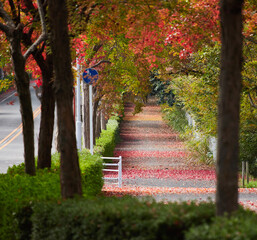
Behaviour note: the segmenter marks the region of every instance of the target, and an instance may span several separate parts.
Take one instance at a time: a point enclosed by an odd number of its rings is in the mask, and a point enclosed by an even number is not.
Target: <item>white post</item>
[[[84,123],[85,119],[85,106],[84,108],[85,100],[85,84],[83,80],[82,82],[82,87],[81,85],[82,93],[82,105],[81,103],[82,107],[82,148],[85,148],[85,140],[84,135],[85,127],[83,123]]]
[[[119,156],[118,171],[118,185],[120,189],[122,186],[122,156]]]
[[[242,161],[242,182],[243,188],[245,184],[244,185],[245,182],[245,178],[244,180],[245,176],[245,163],[246,162]]]
[[[93,156],[93,103],[92,84],[90,84],[89,87],[89,112],[90,122],[89,120],[90,124],[90,152]]]
[[[81,125],[82,127],[81,118],[81,97],[80,80],[80,66],[78,62],[77,63],[77,87],[76,91],[77,97],[77,102],[76,109],[77,107],[76,125],[76,135],[77,145],[77,149],[81,151]]]
[[[247,184],[249,184],[249,164],[247,160],[246,162],[246,176]]]

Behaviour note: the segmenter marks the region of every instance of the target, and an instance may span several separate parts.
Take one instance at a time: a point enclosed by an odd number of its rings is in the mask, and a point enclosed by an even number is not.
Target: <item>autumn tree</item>
[[[239,131],[240,95],[242,80],[241,81],[242,58],[242,14],[243,0],[220,0],[221,35],[222,46],[221,53],[220,90],[219,97],[218,120],[218,149],[217,172],[217,192],[216,196],[217,212],[218,215],[224,215],[225,212],[230,213],[238,209],[238,173],[239,151]]]
[[[37,168],[51,168],[51,154],[53,134],[54,122],[54,116],[55,102],[53,86],[53,63],[52,56],[51,52],[46,50],[47,46],[47,40],[45,42],[33,50],[32,53],[33,58],[28,60],[30,61],[27,67],[33,74],[33,76],[38,76],[41,80],[42,84],[41,107],[41,112],[40,129],[38,143],[38,149]],[[26,30],[22,34],[22,42],[27,49],[33,42],[35,38],[38,34],[38,24],[39,18],[37,9],[32,0],[23,0],[22,10],[28,20]],[[44,16],[45,26],[47,21],[46,8],[46,1],[39,0],[42,2],[42,9]]]
[[[243,44],[242,29],[242,6],[244,1],[233,1],[225,0],[220,2],[219,7],[217,1],[195,1],[185,2],[186,9],[180,15],[178,11],[173,14],[173,25],[167,39],[167,42],[175,53],[172,57],[173,63],[171,72],[181,75],[184,74],[188,84],[187,89],[184,94],[191,98],[191,102],[197,100],[190,95],[190,91],[194,92],[198,100],[206,97],[209,89],[215,90],[209,94],[210,104],[215,107],[210,112],[212,115],[212,122],[208,121],[207,125],[212,123],[212,127],[216,122],[216,115],[215,110],[217,86],[216,85],[216,73],[212,74],[212,77],[205,75],[206,85],[207,86],[201,87],[205,82],[200,80],[199,90],[194,90],[197,81],[207,68],[214,70],[218,68],[219,58],[215,55],[220,41],[218,36],[221,35],[221,57],[219,89],[218,124],[218,150],[217,173],[217,192],[216,197],[217,203],[217,214],[222,215],[226,212],[230,213],[238,208],[238,178],[239,150],[239,127],[240,105],[240,94],[242,82],[241,72],[242,68],[242,48]],[[191,63],[195,53],[203,48],[210,49],[204,56],[213,54],[213,58],[208,63],[200,62],[205,65],[203,67],[193,68]],[[246,38],[254,35],[252,30],[256,19],[254,11],[252,11],[248,4],[248,12],[245,13],[245,20],[252,20],[247,23]],[[202,119],[209,117],[208,113],[204,112],[199,103],[197,103],[190,107],[190,104],[185,103],[187,109],[192,109],[196,108],[200,112],[194,111],[195,115],[205,115]],[[248,91],[252,89],[251,85],[248,80]],[[221,31],[218,31],[219,21],[220,20],[221,27]],[[205,93],[197,95],[201,90]],[[252,71],[247,71],[246,76],[248,75]],[[199,58],[195,61],[199,65]],[[220,19],[217,17],[220,10]]]
[[[41,42],[45,40],[46,34],[43,28],[43,32],[38,38],[28,49],[23,55],[22,50],[22,33],[24,29],[24,25],[21,22],[21,12],[20,8],[16,9],[12,1],[9,1],[9,9],[7,4],[4,6],[3,2],[0,2],[0,18],[4,21],[0,23],[0,30],[5,33],[10,45],[10,49],[13,67],[15,75],[15,82],[20,102],[20,109],[22,118],[23,132],[24,148],[25,166],[25,170],[27,174],[34,175],[35,173],[34,144],[34,129],[33,114],[31,102],[31,98],[29,88],[30,81],[27,73],[25,70],[25,64],[27,59],[30,55],[35,47],[37,47]],[[40,12],[43,9],[39,9]]]
[[[72,103],[73,97],[73,77],[71,67],[70,45],[68,31],[68,20],[67,1],[57,0],[55,1],[49,1],[48,4],[49,17],[51,33],[50,40],[51,49],[53,54],[53,60],[55,79],[54,85],[57,105],[58,134],[61,160],[60,168],[61,188],[61,193],[63,198],[70,198],[76,195],[82,195],[81,176],[79,167],[75,133],[75,125],[73,115]]]
[[[13,84],[13,79],[11,75],[11,66],[10,55],[9,51],[8,42],[6,41],[6,37],[4,33],[0,31],[0,50],[1,48],[0,57],[0,92],[3,92],[9,89]]]
[[[79,55],[82,55],[84,59],[82,62],[84,68],[89,67],[94,67],[99,71],[100,75],[98,81],[93,85],[94,93],[94,123],[98,122],[97,119],[100,115],[98,111],[99,107],[103,110],[104,105],[106,116],[109,113],[113,112],[112,106],[114,107],[118,102],[122,104],[124,92],[129,92],[139,99],[148,94],[150,89],[147,77],[149,73],[146,60],[141,63],[142,69],[137,70],[140,65],[135,64],[135,58],[139,59],[128,46],[129,41],[125,36],[127,29],[126,10],[122,8],[121,10],[119,4],[111,4],[107,1],[102,1],[100,5],[94,6],[93,17],[89,18],[89,20],[85,25],[85,30],[79,37],[74,39],[74,49],[84,49],[84,51],[79,51]],[[85,117],[84,121],[85,127],[85,132],[86,146],[89,147],[88,110],[88,88],[86,85],[85,98]],[[105,28],[101,28],[103,24],[105,24]],[[84,3],[86,8],[88,3]],[[80,9],[85,8],[80,5]],[[96,125],[93,130],[97,129]],[[98,135],[95,133],[94,138]]]

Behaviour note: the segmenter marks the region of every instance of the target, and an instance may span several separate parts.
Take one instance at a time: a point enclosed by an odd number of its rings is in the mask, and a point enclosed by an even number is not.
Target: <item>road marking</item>
[[[1,147],[0,146],[0,150],[1,150],[15,139],[22,133],[22,129],[20,129],[18,133],[14,136],[7,142]]]
[[[0,146],[0,150],[1,150],[9,144],[21,134],[23,130],[22,127],[22,123],[8,135],[5,138],[0,141],[0,145],[3,145],[1,146]],[[35,119],[41,112],[41,105],[36,109],[34,110],[33,115],[33,119]]]
[[[1,144],[4,142],[12,135],[22,127],[22,124],[21,124],[8,135],[3,139],[0,141],[0,145]]]

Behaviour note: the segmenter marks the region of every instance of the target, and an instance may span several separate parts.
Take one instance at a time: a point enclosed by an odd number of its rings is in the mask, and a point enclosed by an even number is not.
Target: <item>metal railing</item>
[[[102,157],[102,159],[111,160],[118,160],[118,163],[103,163],[104,166],[109,167],[117,167],[117,169],[109,168],[104,168],[103,171],[108,172],[117,172],[118,174],[118,176],[116,177],[103,177],[104,180],[115,180],[119,181],[115,184],[118,184],[119,189],[120,188],[122,187],[122,156],[118,156],[120,157]]]

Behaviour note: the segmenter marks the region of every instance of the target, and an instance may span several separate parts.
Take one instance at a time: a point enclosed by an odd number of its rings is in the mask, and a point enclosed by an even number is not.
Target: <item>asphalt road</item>
[[[9,166],[20,164],[24,161],[24,153],[23,138],[21,124],[20,106],[18,96],[15,95],[16,91],[11,91],[1,95],[0,98],[0,173],[6,173]],[[32,83],[30,89],[31,90],[32,104],[34,115],[34,121],[35,143],[35,153],[37,156],[37,143],[39,132],[40,119],[41,113],[40,106],[40,102],[37,98]]]

